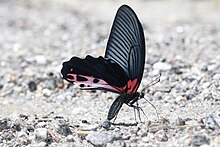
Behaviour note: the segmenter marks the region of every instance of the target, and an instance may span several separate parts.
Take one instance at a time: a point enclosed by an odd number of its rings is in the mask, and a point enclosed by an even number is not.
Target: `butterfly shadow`
[[[123,126],[127,127],[132,126],[137,126],[138,123],[112,123],[112,125],[117,126]]]

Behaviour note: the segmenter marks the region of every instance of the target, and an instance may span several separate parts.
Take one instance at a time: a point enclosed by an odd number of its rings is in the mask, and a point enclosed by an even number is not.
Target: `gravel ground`
[[[109,92],[97,91],[82,91],[62,80],[60,73],[62,62],[75,55],[83,57],[87,54],[95,56],[103,55],[110,28],[117,9],[125,1],[108,1],[90,0],[78,1],[40,0],[36,1],[20,0],[0,0],[0,69],[0,146],[105,146],[109,147],[114,146],[189,146],[220,146],[220,34],[220,6],[219,1],[147,1],[141,0],[134,2],[127,0],[127,4],[133,8],[143,23],[148,49],[148,57],[142,82],[140,89],[155,79],[161,71],[161,81],[146,91],[146,97],[156,107],[160,117],[159,122],[156,122],[157,116],[153,107],[143,100],[138,101],[146,114],[141,116],[143,122],[136,124],[133,110],[124,104],[113,126],[108,130],[99,127],[106,117],[108,110],[116,95]]]

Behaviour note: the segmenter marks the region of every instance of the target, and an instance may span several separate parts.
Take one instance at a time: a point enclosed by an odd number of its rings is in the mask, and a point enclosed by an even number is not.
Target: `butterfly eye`
[[[95,78],[93,81],[93,83],[97,83],[101,80]]]

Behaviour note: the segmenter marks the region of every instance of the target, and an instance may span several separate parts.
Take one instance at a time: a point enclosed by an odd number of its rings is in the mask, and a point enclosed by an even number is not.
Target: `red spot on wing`
[[[137,79],[133,79],[135,80],[130,80],[127,82],[127,86],[126,84],[125,86],[120,88],[116,87],[114,88],[117,90],[114,90],[120,93],[125,92],[128,94],[133,93],[135,93],[137,91],[138,87],[137,83]]]
[[[131,93],[136,92],[138,87],[137,84],[137,79],[133,79],[135,80],[129,80],[127,84],[127,94]]]

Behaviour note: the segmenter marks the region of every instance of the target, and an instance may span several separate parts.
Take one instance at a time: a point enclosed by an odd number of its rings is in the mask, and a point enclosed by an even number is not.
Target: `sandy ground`
[[[73,1],[69,0],[31,1],[22,0],[14,1],[2,1],[0,3],[0,70],[0,146],[26,145],[31,146],[121,146],[220,146],[219,130],[220,116],[220,33],[220,5],[219,1],[149,1],[145,0],[133,1],[105,1],[95,0]],[[140,90],[154,79],[161,72],[161,82],[149,88],[146,94],[147,99],[155,105],[160,116],[160,123],[154,122],[157,118],[153,107],[143,100],[139,102],[147,116],[142,115],[143,123],[135,124],[133,109],[123,106],[114,125],[108,130],[98,127],[105,119],[109,108],[116,95],[109,92],[97,91],[82,91],[62,80],[60,73],[62,62],[68,60],[74,55],[82,57],[88,54],[95,56],[103,55],[105,46],[114,16],[119,6],[126,3],[133,8],[143,24],[148,49],[146,66]],[[47,135],[42,135],[45,131]]]

